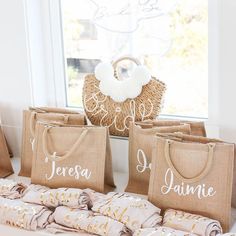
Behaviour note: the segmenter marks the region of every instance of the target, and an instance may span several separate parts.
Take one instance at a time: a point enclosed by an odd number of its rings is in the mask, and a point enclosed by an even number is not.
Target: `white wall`
[[[3,126],[5,132],[9,142],[16,155],[18,155],[20,150],[21,126],[22,118],[21,114],[23,109],[31,104],[31,95],[29,71],[27,49],[24,17],[23,0],[1,0],[0,3],[0,113]]]
[[[233,142],[236,142],[236,85],[236,0],[221,0],[219,9],[220,25],[220,41],[219,64],[219,73],[220,77],[219,96],[220,97],[219,104],[219,116],[220,130],[220,134],[222,138]]]
[[[31,31],[27,31],[27,27],[32,28],[31,21],[26,24],[24,11],[25,9],[24,0],[2,0],[0,3],[0,96],[0,111],[3,127],[15,155],[19,155],[20,145],[22,117],[21,113],[22,109],[27,107],[33,103],[33,97],[44,98],[45,94],[40,93],[38,87],[45,82],[31,85],[31,77],[38,77],[39,80],[45,80],[43,71],[43,68],[33,75],[29,63],[31,55],[40,55],[33,57],[34,63],[41,59],[48,59],[47,54],[43,56],[41,48],[44,43],[39,40],[39,44],[28,45],[27,38],[27,34],[31,33],[40,40],[42,36],[40,32],[41,26],[38,20],[38,30]],[[210,68],[210,77],[211,81],[210,86],[216,85],[213,93],[219,95],[217,100],[211,99],[216,96],[210,96],[210,105],[215,106],[214,110],[219,112],[214,113],[212,118],[215,122],[211,128],[217,125],[220,130],[220,137],[226,140],[236,142],[236,110],[234,107],[234,101],[236,101],[236,9],[236,0],[210,0],[210,2],[219,1],[219,8],[216,16],[220,24],[216,23],[214,27],[210,29],[211,33],[215,38],[214,45],[210,45],[209,53],[214,56],[209,58],[212,62]],[[113,151],[116,155],[115,162],[118,170],[122,169],[122,162],[119,158],[119,153],[121,149],[127,151],[127,143],[123,149],[119,147],[120,143],[124,143],[126,141],[112,141]],[[37,10],[39,5],[35,5],[35,8],[30,17],[39,20],[40,15]],[[29,54],[29,48],[34,51],[33,54]],[[32,0],[25,0],[32,4]],[[33,0],[39,4],[40,0]],[[34,96],[30,93],[34,90]]]

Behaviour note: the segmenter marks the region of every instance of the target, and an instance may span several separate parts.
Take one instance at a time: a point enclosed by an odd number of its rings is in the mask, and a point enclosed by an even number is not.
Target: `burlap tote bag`
[[[168,120],[162,119],[164,120],[159,119],[161,120],[146,120],[142,123],[144,123],[151,126],[152,127],[159,126],[157,127],[163,126],[167,126],[180,125],[184,123],[186,124],[190,124],[191,128],[191,135],[207,137],[206,132],[205,125],[203,121],[197,121],[179,120]]]
[[[150,75],[146,67],[142,66],[138,60],[131,57],[122,57],[113,63],[112,65],[107,63],[100,63],[95,70],[95,74],[86,75],[83,90],[83,100],[84,108],[88,118],[92,124],[99,126],[104,126],[109,127],[110,135],[124,136],[128,136],[129,130],[129,121],[141,121],[149,119],[155,119],[160,112],[162,100],[165,90],[165,84]],[[123,60],[130,60],[137,64],[137,66],[134,70],[130,78],[123,79],[125,78],[117,72],[117,64]]]
[[[234,151],[234,145],[221,142],[217,140],[194,136],[175,134],[164,135],[159,134],[156,138],[156,143],[153,150],[152,161],[152,168],[151,172],[148,199],[153,203],[164,210],[168,208],[180,209],[185,211],[202,215],[220,221],[225,232],[229,230],[231,211],[231,202],[233,173]]]
[[[37,121],[43,121],[63,123],[67,124],[76,125],[82,125],[86,124],[86,120],[84,115],[77,112],[73,111],[67,109],[59,108],[39,107],[41,108],[29,108],[29,110],[23,110],[23,126],[22,137],[21,160],[21,167],[19,175],[22,176],[30,177],[31,173],[32,159],[33,155],[33,151],[35,136],[35,126]]]
[[[111,153],[108,130],[104,127],[84,126],[69,126],[49,125],[38,122],[36,130],[36,136],[31,178],[32,183],[39,184],[54,188],[63,187],[86,188],[90,188],[100,192],[109,191],[114,187]]]
[[[4,134],[3,133],[1,126],[0,127],[0,177],[2,178],[6,177],[10,175],[14,172],[11,164],[10,157],[7,145]]]
[[[150,174],[151,164],[152,150],[154,138],[155,134],[159,132],[167,132],[165,133],[174,132],[182,132],[190,135],[191,130],[189,124],[180,124],[174,125],[176,124],[172,122],[169,126],[153,126],[151,122],[148,123],[144,122],[136,123],[138,122],[130,124],[129,145],[129,179],[128,184],[125,191],[128,192],[132,192],[146,195],[148,194],[148,190]]]

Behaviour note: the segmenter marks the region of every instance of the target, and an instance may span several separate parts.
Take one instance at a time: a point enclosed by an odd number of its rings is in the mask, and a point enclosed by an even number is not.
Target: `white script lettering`
[[[138,165],[136,167],[137,172],[142,173],[146,170],[148,169],[151,170],[151,163],[148,163],[147,158],[143,150],[142,149],[138,149],[137,153],[137,157]]]
[[[199,199],[215,196],[216,192],[213,187],[211,187],[207,188],[205,184],[201,184],[194,186],[189,185],[182,182],[181,183],[180,185],[175,185],[174,182],[174,175],[170,168],[168,169],[167,170],[165,176],[165,186],[164,184],[161,188],[161,193],[165,195],[171,192],[172,191],[179,195],[180,196],[194,195],[196,194]]]
[[[86,168],[82,168],[80,165],[76,165],[73,167],[64,167],[56,166],[56,162],[54,161],[52,161],[51,164],[51,175],[45,174],[45,176],[47,180],[51,180],[53,177],[58,176],[62,176],[64,177],[68,175],[68,176],[73,177],[78,180],[81,177],[83,177],[88,180],[91,176],[91,172],[90,170]]]

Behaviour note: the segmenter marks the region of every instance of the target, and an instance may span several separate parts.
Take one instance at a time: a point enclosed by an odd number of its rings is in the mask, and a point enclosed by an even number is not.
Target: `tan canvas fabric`
[[[14,173],[11,163],[10,158],[9,152],[7,146],[7,145],[4,134],[3,133],[1,126],[0,127],[0,177],[6,177]]]
[[[13,153],[11,148],[8,142],[7,141],[6,136],[5,136],[7,147],[10,157],[13,157]]]
[[[36,131],[35,147],[34,151],[31,177],[32,183],[39,184],[54,188],[64,187],[79,188],[90,188],[100,192],[108,191],[114,186],[112,170],[111,157],[108,129],[104,127],[84,126],[51,125],[37,122]]]
[[[233,173],[234,151],[234,145],[213,139],[209,139],[202,137],[179,134],[158,134],[156,139],[152,157],[152,168],[150,177],[150,181],[148,197],[151,202],[164,210],[168,208],[173,208],[205,216],[219,221],[224,231],[229,230],[231,211],[231,202]]]
[[[171,126],[155,126],[155,127],[150,123],[143,122],[141,123],[134,123],[130,124],[129,149],[129,181],[125,191],[137,193],[142,194],[147,194],[148,192],[149,179],[150,175],[151,161],[152,148],[153,144],[154,135],[159,132],[181,132],[189,134],[191,132],[189,124],[179,124],[178,122],[176,126],[174,122],[165,124],[163,123],[159,125],[173,125]]]
[[[32,152],[34,141],[35,125],[37,121],[56,122],[69,124],[74,125],[82,125],[86,124],[86,119],[84,115],[77,112],[66,109],[60,108],[52,108],[42,107],[40,108],[32,108],[23,111],[23,126],[22,139],[21,162],[21,169],[19,175],[24,176],[30,177],[31,173],[31,170],[33,151]]]

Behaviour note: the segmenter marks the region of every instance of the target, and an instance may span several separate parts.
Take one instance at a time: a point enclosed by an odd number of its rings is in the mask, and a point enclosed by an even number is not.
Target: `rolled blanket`
[[[112,218],[124,224],[133,231],[140,228],[148,228],[157,227],[160,223],[162,221],[162,217],[160,215],[160,209],[152,204],[147,200],[136,197],[131,196],[123,193],[117,193],[111,192],[106,195],[106,197],[100,199],[99,201],[95,202],[92,208],[93,211]]]
[[[37,185],[31,185],[24,195],[22,199],[25,202],[38,204],[43,205],[48,207],[67,206],[73,208],[87,209],[89,204],[90,204],[90,199],[88,193],[87,193],[80,189],[72,188],[67,188],[49,189],[49,188]]]
[[[205,236],[214,236],[222,233],[222,229],[220,224],[218,221],[205,217],[199,215],[191,214],[186,212],[170,209],[165,211],[163,222],[163,226],[170,227],[179,230],[190,232],[198,235]]]
[[[151,228],[139,229],[134,232],[133,236],[197,236],[196,234],[192,234],[187,232],[177,230],[167,227],[160,226],[162,227],[155,228]]]
[[[0,197],[0,223],[5,224],[6,224],[29,230],[35,230],[38,228],[45,228],[47,224],[51,223],[53,220],[52,215],[52,211],[48,210],[47,208],[42,206],[25,203],[20,200],[12,200]]]
[[[66,227],[80,231],[81,230],[86,232],[103,236],[115,236],[113,235],[122,236],[131,236],[131,231],[121,223],[108,217],[94,214],[92,211],[76,209],[72,209],[67,207],[61,206],[62,207],[57,207],[54,213],[54,219],[56,223],[48,226],[47,228],[52,232],[52,226],[58,228],[59,232],[71,231],[65,228]],[[53,232],[58,232],[56,228]]]
[[[22,183],[19,183],[12,180],[6,179],[2,179],[1,177],[0,182],[0,195],[1,197],[5,197],[11,199],[15,199],[20,198],[27,187],[28,186]]]

